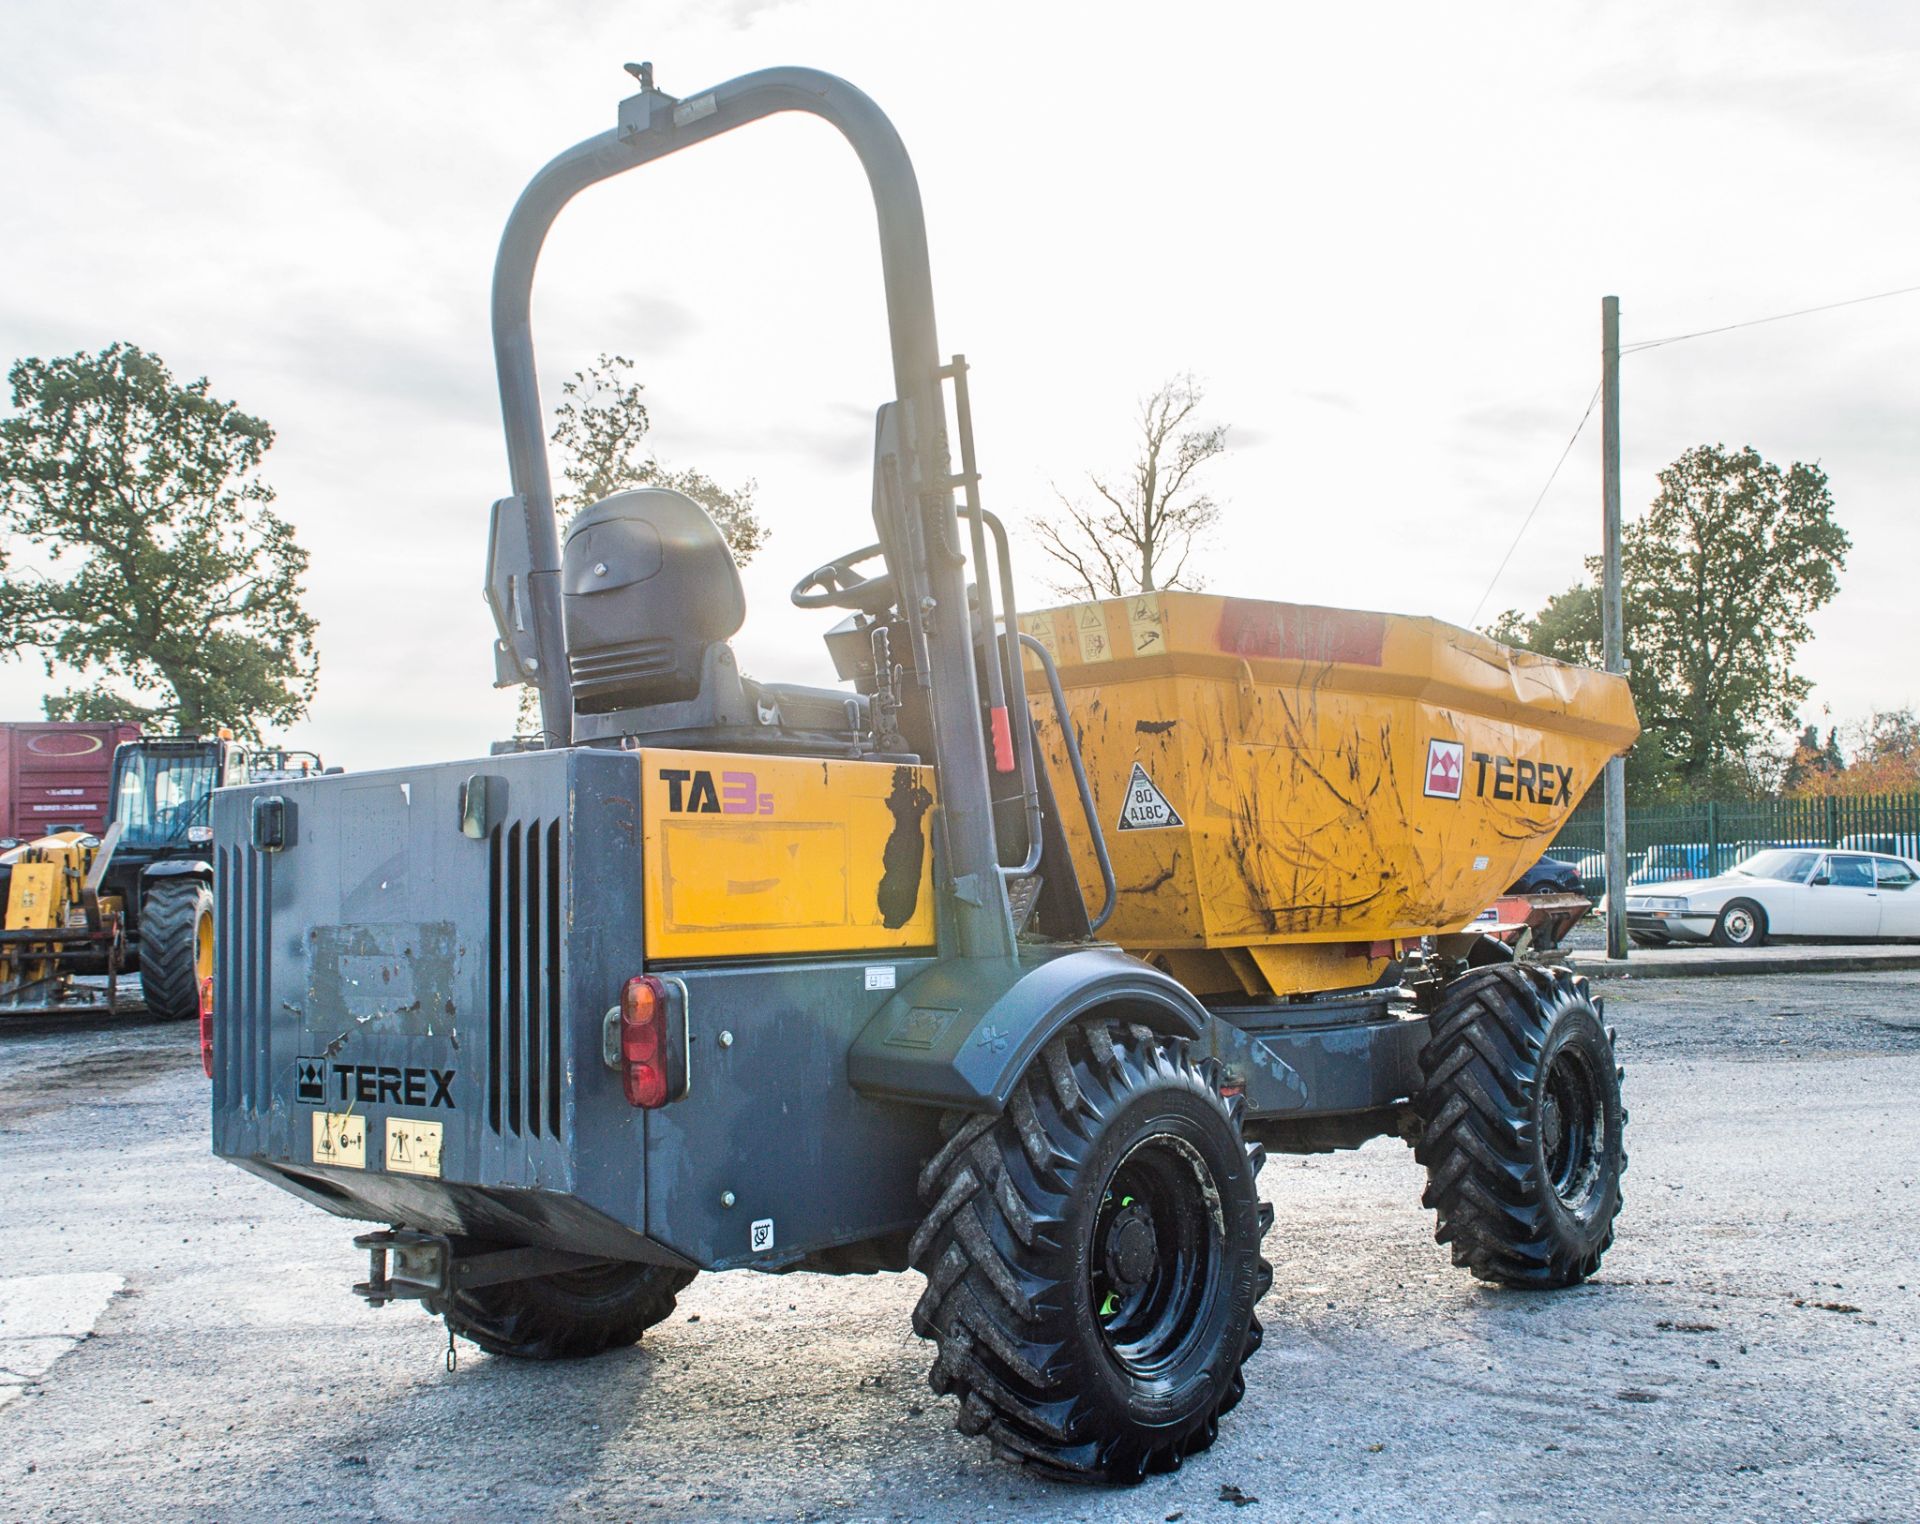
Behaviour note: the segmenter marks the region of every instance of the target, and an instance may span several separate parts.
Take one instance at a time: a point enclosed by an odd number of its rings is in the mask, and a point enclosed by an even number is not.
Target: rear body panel
[[[846,1051],[883,1002],[932,959],[887,947],[868,955],[757,957],[749,963],[649,961],[642,944],[651,880],[643,847],[641,781],[657,754],[579,749],[222,790],[215,798],[217,933],[213,1112],[215,1151],[342,1215],[497,1240],[712,1267],[781,1260],[907,1226],[915,1217],[914,1176],[935,1135],[935,1114],[860,1097],[846,1083]],[[654,1113],[631,1108],[602,1056],[602,1024],[627,978],[648,968],[680,978],[688,991],[690,1094]],[[283,798],[292,812],[289,846],[265,852],[252,845],[255,800]],[[396,1149],[423,1124],[438,1124],[438,1175]],[[489,814],[479,837],[462,833],[462,792],[483,775]],[[863,783],[834,796],[886,817],[885,792]],[[920,906],[899,929],[930,938],[930,897],[916,862]],[[878,887],[885,834],[875,840],[869,887]]]

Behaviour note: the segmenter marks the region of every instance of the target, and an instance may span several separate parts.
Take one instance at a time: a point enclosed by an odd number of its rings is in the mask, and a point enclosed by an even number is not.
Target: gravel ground
[[[1920,1519],[1920,1186],[1920,973],[1650,983],[1605,991],[1627,1069],[1633,1162],[1619,1240],[1594,1283],[1554,1295],[1479,1288],[1434,1245],[1411,1153],[1387,1141],[1346,1156],[1271,1160],[1261,1183],[1276,1207],[1266,1344],[1216,1448],[1177,1474],[1123,1493],[1040,1485],[953,1432],[949,1405],[925,1388],[928,1353],[907,1330],[918,1277],[706,1276],[638,1349],[580,1364],[538,1367],[493,1360],[465,1345],[449,1373],[443,1330],[413,1306],[368,1311],[346,1291],[364,1265],[348,1244],[353,1230],[208,1156],[205,1089],[190,1031],[135,1022],[9,1022],[0,1028],[0,1312],[29,1277],[70,1276],[78,1289],[121,1283],[94,1326],[0,1412],[0,1518],[40,1520],[577,1518],[1049,1520]]]

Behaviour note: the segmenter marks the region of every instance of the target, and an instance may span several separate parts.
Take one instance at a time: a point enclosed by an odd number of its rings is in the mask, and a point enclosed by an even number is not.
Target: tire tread
[[[1513,1286],[1544,1288],[1572,1285],[1593,1274],[1610,1243],[1621,1198],[1615,1183],[1611,1209],[1596,1247],[1577,1249],[1561,1242],[1540,1193],[1548,1188],[1537,1169],[1531,1099],[1548,1034],[1570,1007],[1585,1005],[1600,1019],[1587,979],[1568,970],[1507,963],[1472,970],[1447,985],[1418,1061],[1427,1083],[1414,1103],[1422,1124],[1414,1152],[1429,1174],[1422,1203],[1436,1213],[1435,1241],[1450,1247],[1454,1263],[1486,1281]],[[1623,1149],[1615,1166],[1616,1175],[1626,1169]],[[1613,1035],[1601,1028],[1610,1053]]]
[[[142,899],[139,936],[141,992],[149,1013],[160,1020],[184,1020],[198,1018],[200,997],[198,970],[197,928],[202,909],[210,917],[213,912],[212,896],[203,882],[193,877],[154,881]]]
[[[1187,1058],[1185,1045],[1140,1026],[1095,1017],[1054,1038],[1013,1090],[1004,1116],[961,1120],[919,1177],[928,1215],[910,1244],[909,1259],[928,1278],[912,1318],[915,1331],[938,1345],[928,1382],[937,1393],[959,1397],[959,1431],[988,1437],[997,1452],[1052,1478],[1131,1482],[1151,1471],[1170,1470],[1214,1441],[1220,1416],[1237,1404],[1246,1387],[1239,1367],[1263,1342],[1260,1321],[1253,1316],[1229,1380],[1212,1406],[1188,1428],[1155,1446],[1101,1433],[1092,1403],[1085,1401],[1062,1322],[1070,1313],[1071,1290],[1050,1273],[1068,1251],[1059,1234],[1070,1192],[1106,1121],[1143,1085],[1188,1086],[1221,1108],[1238,1133],[1238,1112]],[[1256,1250],[1255,1301],[1271,1286],[1272,1270]],[[1265,1157],[1258,1145],[1244,1144],[1250,1177]],[[1272,1222],[1271,1207],[1259,1202],[1255,1219],[1262,1234]]]

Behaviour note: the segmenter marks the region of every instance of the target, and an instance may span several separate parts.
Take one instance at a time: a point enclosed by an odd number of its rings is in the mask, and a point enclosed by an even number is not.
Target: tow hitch
[[[353,1285],[353,1292],[377,1308],[400,1299],[421,1299],[435,1312],[457,1290],[464,1290],[605,1264],[604,1257],[533,1247],[518,1247],[464,1254],[457,1252],[450,1236],[391,1228],[355,1237],[354,1244],[370,1252],[369,1280]]]

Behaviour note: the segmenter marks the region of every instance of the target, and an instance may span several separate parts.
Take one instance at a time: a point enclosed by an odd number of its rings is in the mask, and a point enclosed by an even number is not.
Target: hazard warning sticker
[[[1460,799],[1464,772],[1464,744],[1436,739],[1430,741],[1426,772],[1425,795],[1431,797],[1456,800]]]
[[[1167,799],[1149,777],[1142,765],[1134,763],[1128,785],[1126,799],[1117,826],[1122,831],[1172,828],[1182,826],[1184,822]]]

